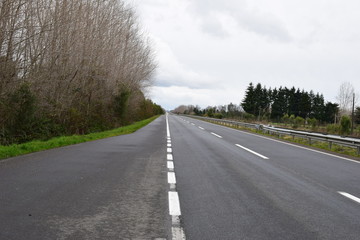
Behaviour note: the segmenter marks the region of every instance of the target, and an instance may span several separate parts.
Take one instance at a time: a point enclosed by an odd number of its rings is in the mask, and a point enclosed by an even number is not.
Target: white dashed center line
[[[181,214],[179,199],[178,194],[177,192],[169,191],[168,196],[169,194],[169,214],[172,216],[180,216]]]
[[[223,137],[217,134],[212,132],[211,133],[211,134],[219,138],[221,138]]]
[[[174,168],[174,163],[172,161],[168,161],[167,163],[167,167],[169,170],[173,170]]]
[[[358,198],[348,193],[344,192],[338,191],[338,193],[354,201],[358,203],[360,203],[360,198]]]
[[[166,114],[167,139],[167,164],[168,172],[167,174],[169,186],[168,198],[169,202],[169,213],[172,219],[171,230],[172,236],[171,240],[185,240],[186,238],[185,234],[181,226],[180,221],[180,214],[181,216],[179,197],[176,191],[176,179],[174,170],[174,165],[172,152],[172,148],[169,125],[168,114]],[[190,123],[189,121],[186,122]]]
[[[168,183],[171,184],[176,184],[176,180],[175,173],[173,172],[168,172]]]
[[[205,129],[199,126],[198,128],[202,130],[203,130]]]
[[[241,148],[251,153],[260,157],[264,159],[269,159],[269,158],[258,153],[249,149],[238,144],[235,144],[236,146]]]

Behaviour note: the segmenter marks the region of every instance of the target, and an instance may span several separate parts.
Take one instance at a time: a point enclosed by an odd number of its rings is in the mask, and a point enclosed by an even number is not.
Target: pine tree
[[[245,93],[245,95],[244,99],[241,104],[245,112],[255,115],[256,113],[256,101],[254,87],[252,83],[250,83]]]

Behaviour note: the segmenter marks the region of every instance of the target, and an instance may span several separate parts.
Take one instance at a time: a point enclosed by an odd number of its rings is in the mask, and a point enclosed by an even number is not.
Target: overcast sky
[[[128,0],[135,8],[142,27],[152,42],[158,64],[158,68],[155,78],[155,84],[148,94],[152,100],[170,110],[182,104],[197,104],[203,107],[227,104],[231,102],[238,104],[242,101],[246,88],[250,82],[257,83],[273,88],[283,86],[290,87],[294,86],[305,90],[323,93],[326,100],[335,102],[340,84],[345,81],[350,82],[360,93],[360,0],[354,0],[157,0]]]

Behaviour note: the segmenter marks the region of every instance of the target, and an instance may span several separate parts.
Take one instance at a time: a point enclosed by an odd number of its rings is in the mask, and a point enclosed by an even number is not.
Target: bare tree
[[[352,108],[353,98],[355,94],[355,90],[353,86],[350,82],[343,82],[340,86],[337,97],[336,96],[339,105],[340,113],[341,117],[343,115],[350,115],[352,111]],[[356,98],[355,101],[356,103]]]
[[[104,116],[111,117],[111,105],[121,96],[131,99],[131,107],[136,108],[136,104],[141,104],[144,98],[142,94],[152,83],[152,79],[156,66],[153,53],[149,42],[142,32],[137,22],[136,14],[131,7],[125,4],[123,0],[0,0],[0,101],[18,88],[22,83],[27,82],[37,98],[37,103],[43,112],[63,123],[82,117],[83,121],[87,121],[91,116],[99,114],[100,108]],[[0,106],[0,113],[6,112]]]

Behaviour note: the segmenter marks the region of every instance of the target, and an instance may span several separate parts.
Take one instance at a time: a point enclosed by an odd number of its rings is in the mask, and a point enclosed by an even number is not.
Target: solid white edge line
[[[238,131],[238,132],[253,136],[265,139],[276,142],[291,146],[306,150],[318,153],[329,156],[345,160],[356,163],[360,164],[360,161],[353,160],[345,157],[339,156],[333,154],[320,151],[309,148],[302,146],[300,146],[287,142],[280,141],[278,140],[263,136],[254,134],[239,130],[211,123],[208,123],[228,130]]]
[[[171,154],[167,154],[167,160],[173,160],[173,155]]]
[[[264,159],[269,159],[269,158],[258,153],[245,147],[238,144],[235,144],[236,146],[241,148],[251,153],[260,157]]]
[[[360,198],[358,198],[348,193],[344,192],[338,191],[338,193],[354,201],[358,203],[360,203]]]
[[[171,184],[176,184],[176,180],[175,173],[173,172],[168,172],[168,183]]]
[[[211,134],[219,138],[223,138],[223,137],[215,133],[211,132]]]
[[[180,216],[181,214],[180,205],[179,200],[178,193],[173,191],[169,191],[168,193],[169,201],[169,214],[172,216]]]

